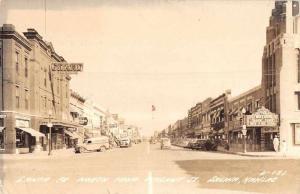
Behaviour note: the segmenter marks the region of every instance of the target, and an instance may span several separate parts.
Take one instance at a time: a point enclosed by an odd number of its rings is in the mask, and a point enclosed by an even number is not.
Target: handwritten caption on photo
[[[73,178],[65,176],[57,177],[56,178],[44,176],[38,177],[22,176],[16,179],[16,184],[29,183],[46,183],[54,181],[56,183],[68,183],[72,182],[86,184],[106,183],[110,182],[117,183],[130,183],[147,182],[151,181],[154,183],[166,183],[171,184],[184,183],[182,182],[189,183],[196,183],[201,181],[211,184],[215,184],[219,183],[226,184],[249,184],[270,183],[274,183],[287,174],[287,170],[278,170],[270,171],[264,170],[253,176],[246,176],[242,177],[236,176],[228,176],[214,175],[207,179],[200,179],[202,178],[197,176],[187,177],[171,177],[161,176],[145,177],[145,178],[133,176],[106,177],[104,176],[85,176]]]

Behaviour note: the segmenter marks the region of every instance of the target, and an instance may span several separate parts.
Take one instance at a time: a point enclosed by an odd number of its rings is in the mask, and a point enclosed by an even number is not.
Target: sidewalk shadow
[[[241,160],[221,159],[217,160],[213,159],[201,159],[197,160],[180,160],[174,162],[189,175],[193,177],[199,177],[198,187],[210,189],[219,189],[236,191],[257,192],[275,194],[287,193],[290,194],[299,194],[300,187],[299,183],[300,179],[300,160],[290,159],[291,160],[269,159],[263,159],[265,160],[257,159]],[[246,183],[243,181],[247,178],[263,178],[260,174],[265,171],[271,173],[263,176],[268,178],[273,177],[277,177],[276,182],[262,182]],[[271,172],[278,172],[282,170],[286,172],[284,176],[272,175]],[[220,181],[212,181],[212,179],[217,180],[217,176]],[[226,178],[231,181],[225,182]],[[234,181],[236,177],[238,181],[234,182]]]

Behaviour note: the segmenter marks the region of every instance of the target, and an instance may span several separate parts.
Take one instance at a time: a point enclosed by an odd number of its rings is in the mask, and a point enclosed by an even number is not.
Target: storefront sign
[[[264,107],[262,107],[256,112],[251,115],[247,115],[246,118],[246,123],[247,127],[273,127],[278,126],[279,116],[271,112],[267,109]]]
[[[72,63],[60,62],[56,62],[58,63],[53,63],[51,67],[52,72],[53,71],[62,72],[74,73],[81,72],[83,71],[83,64],[81,63]]]
[[[87,125],[88,124],[88,120],[87,117],[79,117],[79,124],[82,125]]]
[[[16,119],[16,127],[20,127],[29,128],[30,126],[29,120]]]
[[[300,144],[300,124],[298,123],[296,124],[295,125],[295,144]]]

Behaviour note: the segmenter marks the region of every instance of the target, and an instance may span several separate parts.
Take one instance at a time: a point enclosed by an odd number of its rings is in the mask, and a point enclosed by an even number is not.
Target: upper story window
[[[44,86],[47,87],[47,70],[45,68],[44,73]]]
[[[20,55],[18,51],[16,51],[15,54],[15,58],[16,62],[15,66],[17,74],[19,74],[19,70],[20,60],[20,56],[18,55]]]
[[[16,108],[20,108],[20,90],[19,86],[16,86],[15,90],[16,88],[16,97],[15,95],[16,99],[16,103],[15,101]]]
[[[25,64],[24,63],[25,67],[25,76],[27,79],[28,75],[28,59],[26,56],[24,60]]]
[[[25,89],[25,109],[28,110],[29,108],[29,93],[27,89]]]
[[[298,83],[300,83],[300,50],[298,50],[298,56],[297,67],[297,71]]]
[[[297,96],[297,103],[298,107],[297,107],[299,111],[300,109],[300,92],[295,92],[295,93]]]
[[[60,86],[59,78],[57,78],[57,92],[59,95],[59,84]]]
[[[66,98],[68,98],[68,89],[67,84],[65,89],[66,91]]]

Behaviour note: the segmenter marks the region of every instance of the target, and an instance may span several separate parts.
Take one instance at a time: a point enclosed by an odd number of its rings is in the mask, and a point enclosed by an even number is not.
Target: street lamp
[[[50,156],[51,155],[51,151],[52,147],[51,146],[52,142],[52,138],[51,135],[52,137],[51,128],[53,127],[53,123],[51,123],[51,120],[52,112],[50,109],[48,112],[49,117],[47,118],[49,119],[47,125],[47,126],[49,129],[49,150],[48,155]]]
[[[246,112],[246,109],[244,108],[242,109],[243,119],[242,131],[243,139],[243,152],[246,153],[246,137],[247,131],[246,120],[245,116]]]

